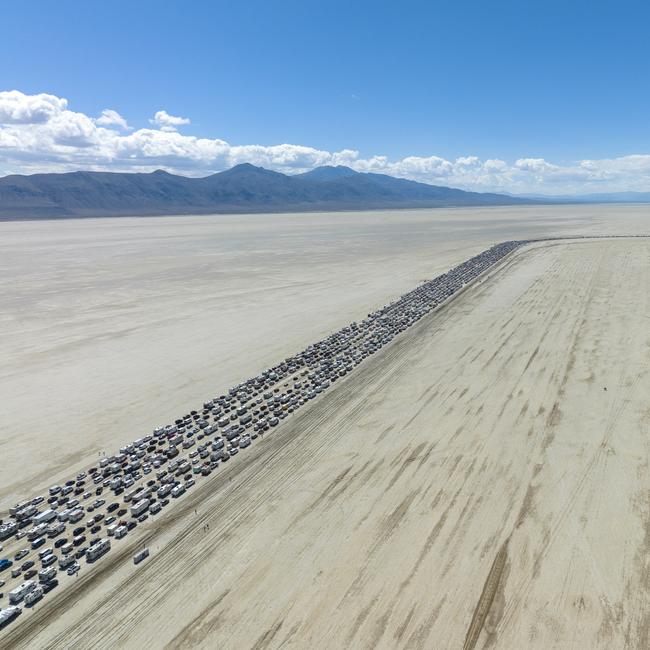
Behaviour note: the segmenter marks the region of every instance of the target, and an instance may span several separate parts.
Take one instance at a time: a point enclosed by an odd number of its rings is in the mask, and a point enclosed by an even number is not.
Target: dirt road
[[[437,312],[425,318],[313,404],[254,446],[241,461],[210,479],[162,518],[148,524],[122,553],[112,552],[73,588],[49,598],[0,635],[0,643],[29,648],[201,647],[210,648],[647,648],[650,644],[650,475],[647,470],[650,444],[650,242],[646,240],[596,240],[539,245],[520,253]],[[146,539],[152,557],[134,568],[130,553]]]

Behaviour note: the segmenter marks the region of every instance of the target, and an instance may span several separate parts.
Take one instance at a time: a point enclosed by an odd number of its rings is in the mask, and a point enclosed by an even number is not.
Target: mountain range
[[[56,174],[12,175],[0,178],[0,216],[1,220],[140,215],[267,212],[466,206],[513,205],[540,202],[533,199],[499,194],[470,192],[442,186],[435,186],[380,174],[358,172],[343,166],[324,166],[299,175],[287,175],[245,163],[201,179],[176,175],[160,170],[150,173],[77,172]]]

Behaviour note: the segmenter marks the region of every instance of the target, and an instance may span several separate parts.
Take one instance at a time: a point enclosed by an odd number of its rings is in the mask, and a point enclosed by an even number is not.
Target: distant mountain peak
[[[296,175],[299,177],[317,181],[324,181],[335,180],[346,177],[353,176],[359,174],[354,170],[344,165],[332,166],[327,165],[318,167],[308,172]]]

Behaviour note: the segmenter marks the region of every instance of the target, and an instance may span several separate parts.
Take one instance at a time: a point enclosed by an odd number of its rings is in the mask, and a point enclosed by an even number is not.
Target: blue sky
[[[449,181],[479,189],[574,191],[606,189],[650,189],[650,123],[648,119],[650,56],[647,28],[650,11],[641,2],[398,2],[131,2],[94,3],[64,1],[4,4],[2,13],[3,37],[0,41],[0,89],[34,96],[44,93],[68,100],[66,110],[95,118],[106,108],[121,114],[133,131],[152,128],[151,117],[159,110],[191,120],[176,129],[186,137],[217,139],[233,146],[264,147],[287,144],[324,152],[355,151],[357,158],[341,157],[324,162],[369,161],[356,167],[382,172],[376,157],[386,158],[385,171],[432,182]],[[39,168],[38,150],[17,151],[24,144],[21,136],[11,152],[0,138],[0,172],[90,168],[127,168],[121,156],[66,156],[45,146]],[[249,154],[203,157],[199,163],[180,164],[167,154],[146,161],[139,152],[137,166],[144,170],[161,166],[185,173],[208,173]],[[394,167],[400,160],[432,158],[455,164],[457,160],[501,161],[516,174],[494,180],[495,167],[465,176],[441,165]],[[598,175],[586,175],[579,161],[595,161]],[[290,172],[292,166],[262,156],[260,161]],[[613,178],[605,172],[602,161],[619,160]],[[0,127],[15,129],[3,138],[16,133],[15,118]],[[522,180],[521,169],[538,176]]]

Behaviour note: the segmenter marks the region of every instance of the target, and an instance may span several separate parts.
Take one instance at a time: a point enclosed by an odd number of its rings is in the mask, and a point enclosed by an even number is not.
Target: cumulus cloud
[[[190,124],[190,119],[171,115],[164,110],[160,110],[155,113],[154,118],[150,120],[150,123],[156,125],[163,131],[171,132],[176,131],[178,126]]]
[[[66,109],[68,103],[66,99],[43,93],[34,95],[26,95],[18,91],[0,91],[0,124],[39,124],[47,122],[50,118]]]
[[[96,124],[100,126],[113,127],[117,127],[126,130],[130,130],[126,120],[117,111],[110,109],[103,109],[100,115],[95,121]]]
[[[539,158],[520,158],[512,162],[496,158],[482,159],[471,154],[450,160],[439,156],[409,156],[394,160],[384,155],[363,157],[353,149],[329,151],[298,144],[282,144],[267,146],[252,144],[234,145],[220,139],[200,137],[178,133],[177,127],[191,123],[189,119],[158,111],[150,122],[154,128],[131,129],[125,118],[113,109],[105,109],[95,118],[70,110],[66,99],[45,93],[30,95],[15,91],[0,92],[0,173],[27,173],[76,170],[151,171],[158,168],[188,175],[200,176],[246,162],[288,173],[298,173],[323,165],[346,165],[358,171],[388,174],[428,183],[453,186],[478,191],[541,192],[549,194],[631,190],[650,191],[650,154],[637,154],[610,159],[582,160],[562,164]]]

